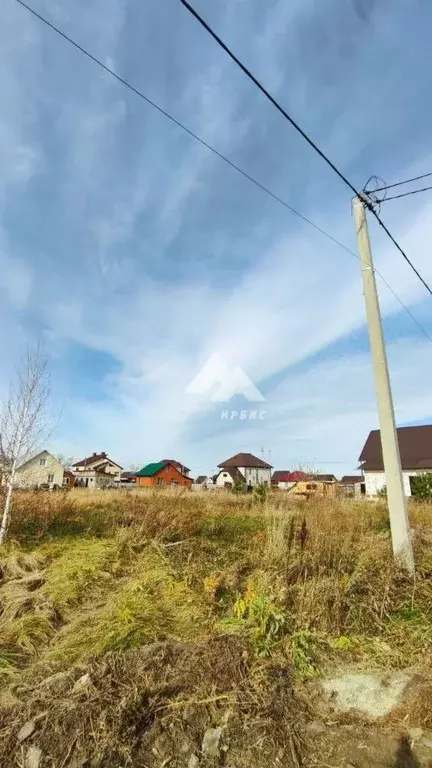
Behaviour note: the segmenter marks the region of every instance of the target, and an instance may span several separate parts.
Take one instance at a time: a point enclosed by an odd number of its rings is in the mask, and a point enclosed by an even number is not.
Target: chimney
[[[105,458],[107,457],[107,454],[104,452],[102,452],[101,455],[104,459]]]
[[[97,455],[97,453],[95,452],[93,452],[93,457],[96,457]]]

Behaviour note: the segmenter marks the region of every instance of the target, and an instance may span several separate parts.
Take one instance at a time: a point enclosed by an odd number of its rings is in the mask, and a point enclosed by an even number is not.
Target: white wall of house
[[[291,481],[292,482],[283,481],[281,481],[277,483],[277,487],[282,490],[288,490],[293,487],[296,483]]]
[[[49,484],[51,487],[56,485],[61,487],[63,485],[64,469],[62,465],[47,451],[43,451],[19,467],[16,472],[15,483],[17,487],[28,488],[39,486],[43,484]]]
[[[270,487],[272,470],[264,468],[258,468],[238,467],[239,470],[245,479],[246,485],[250,485],[254,486],[267,483]],[[232,478],[228,471],[222,470],[216,480],[216,486],[223,487],[227,483],[233,483]]]
[[[113,462],[109,458],[92,461],[93,460],[89,460],[86,464],[82,464],[78,466],[74,467],[74,471],[81,476],[83,476],[82,473],[90,470],[94,470],[96,466],[97,467],[103,467],[103,471],[111,476],[114,481],[120,481],[121,477],[122,468],[118,466]]]
[[[386,484],[386,479],[384,471],[376,472],[368,471],[364,471],[365,486],[366,496],[376,496],[380,490],[382,490]],[[432,471],[432,470],[424,470],[420,471],[416,470],[404,470],[402,473],[405,496],[411,497],[410,477],[424,474],[425,471]]]
[[[86,487],[90,489],[104,488],[109,484],[113,483],[115,479],[114,476],[110,476],[103,472],[97,472],[94,470],[89,469],[81,472],[76,472],[76,487]]]
[[[224,488],[227,483],[233,484],[233,479],[230,473],[227,471],[222,470],[217,477],[215,483],[215,487],[220,487]]]
[[[256,468],[240,467],[239,469],[241,473],[242,473],[246,480],[246,484],[254,486],[261,484],[267,484],[270,486],[271,482],[271,478],[272,470],[265,468]]]

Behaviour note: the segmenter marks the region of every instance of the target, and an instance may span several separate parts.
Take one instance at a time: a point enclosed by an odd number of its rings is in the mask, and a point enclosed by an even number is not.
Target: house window
[[[53,483],[54,481],[54,474],[49,474],[48,477],[48,483]]]
[[[69,478],[65,478],[64,481],[65,484],[69,484]]]
[[[178,485],[178,481],[177,480],[173,478],[171,481],[171,484],[174,485]]]
[[[309,483],[307,484],[306,485],[306,490],[316,490],[317,488],[317,484],[313,483]]]
[[[165,483],[164,482],[163,478],[158,478],[157,483],[160,487],[161,486]]]
[[[39,464],[40,462],[40,466],[46,466],[47,462],[47,459],[45,458],[41,458]]]

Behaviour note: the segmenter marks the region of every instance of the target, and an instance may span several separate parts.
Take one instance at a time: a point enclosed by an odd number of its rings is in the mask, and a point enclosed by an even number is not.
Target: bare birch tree
[[[9,394],[6,400],[0,402],[0,452],[1,472],[5,491],[0,531],[0,546],[4,543],[10,519],[13,493],[17,468],[33,454],[36,453],[43,441],[49,436],[49,415],[47,409],[50,392],[50,381],[48,369],[49,357],[39,344],[29,349],[16,372],[16,376],[11,384]]]

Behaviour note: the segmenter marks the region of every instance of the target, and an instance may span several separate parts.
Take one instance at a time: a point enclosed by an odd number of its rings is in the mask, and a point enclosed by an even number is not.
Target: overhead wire
[[[403,198],[407,196],[413,195],[431,190],[432,190],[432,185],[430,186],[419,189],[414,190],[389,197],[383,198],[377,201],[379,203],[387,202],[393,200]],[[376,192],[374,189],[374,193]]]
[[[276,108],[291,124],[306,141],[320,156],[352,191],[358,197],[358,192],[354,186],[300,126],[276,100],[262,84],[231,50],[217,34],[189,3],[185,0],[179,0],[214,39],[219,45]]]
[[[378,223],[390,239],[406,261],[429,293],[432,295],[432,289],[424,279],[418,270],[411,261],[403,249],[396,240],[373,207],[370,209],[373,216],[374,216]]]
[[[76,49],[131,91],[184,131],[228,165],[318,232],[349,254],[361,262],[361,257],[333,236],[300,212],[224,155],[164,109],[108,66],[26,3],[22,0],[15,0],[24,8],[45,25],[65,40]],[[417,326],[432,344],[432,337],[420,323],[396,293],[381,273],[375,268],[376,273]],[[338,174],[357,195],[355,188],[335,169]],[[314,146],[314,142],[308,141],[321,154],[320,150]],[[181,0],[188,8],[188,4]]]
[[[179,0],[183,5],[245,74],[288,121],[295,129],[331,168],[344,183],[354,194],[357,197],[361,199],[375,217],[380,225],[383,229],[430,294],[432,295],[432,289],[422,277],[402,248],[384,224],[375,210],[373,204],[364,192],[359,192],[347,178],[309,136],[278,102],[252,73],[231,50],[219,36],[190,4],[187,0]]]
[[[397,182],[377,188],[373,190],[370,190],[374,192],[374,193],[387,190],[396,187],[417,181],[432,176],[432,172],[428,172],[419,176],[411,178],[407,180]],[[368,190],[365,190],[366,194],[369,194]]]

